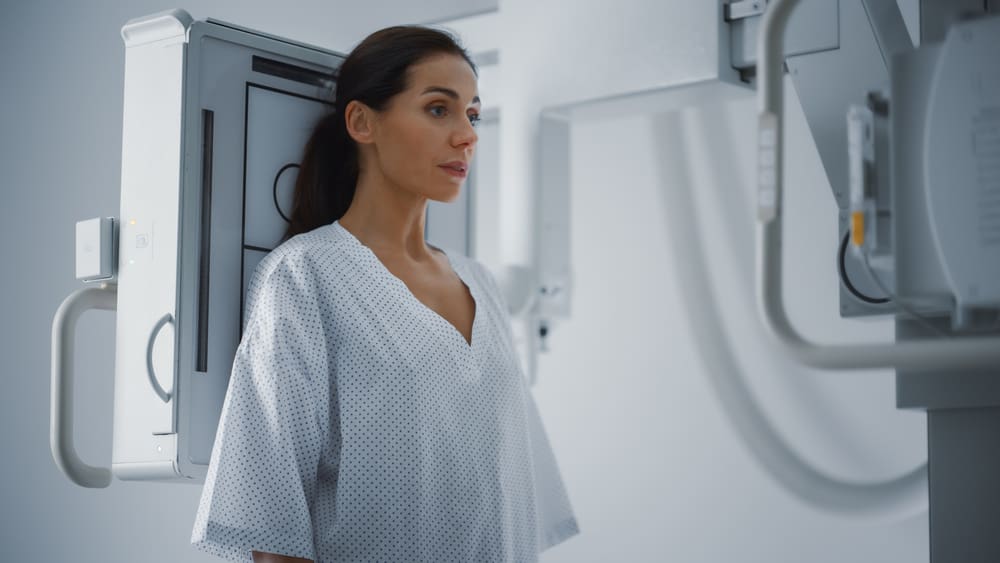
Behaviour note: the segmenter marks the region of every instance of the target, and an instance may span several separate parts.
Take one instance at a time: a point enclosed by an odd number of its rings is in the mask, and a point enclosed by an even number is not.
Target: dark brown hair
[[[352,202],[358,178],[358,157],[357,146],[347,133],[343,112],[350,101],[357,100],[377,111],[383,111],[391,98],[408,88],[408,71],[411,66],[432,55],[451,54],[462,56],[478,76],[478,71],[470,56],[454,37],[445,32],[421,26],[393,26],[372,33],[353,49],[335,75],[336,87],[333,111],[318,121],[305,147],[294,189],[294,199],[288,227],[282,242],[294,236],[331,223],[344,215]]]

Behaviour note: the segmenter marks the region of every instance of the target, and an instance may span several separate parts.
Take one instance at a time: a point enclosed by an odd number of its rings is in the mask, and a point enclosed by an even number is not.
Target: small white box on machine
[[[113,277],[115,263],[114,218],[108,217],[100,217],[76,223],[76,278],[86,282],[107,280]]]

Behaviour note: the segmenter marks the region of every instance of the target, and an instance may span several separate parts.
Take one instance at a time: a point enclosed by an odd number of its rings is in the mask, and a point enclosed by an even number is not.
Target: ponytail
[[[307,142],[294,189],[294,199],[289,223],[282,242],[298,234],[304,233],[337,220],[345,214],[351,203],[356,189],[358,174],[356,147],[347,134],[345,123],[338,103],[337,108],[323,117],[315,126]]]

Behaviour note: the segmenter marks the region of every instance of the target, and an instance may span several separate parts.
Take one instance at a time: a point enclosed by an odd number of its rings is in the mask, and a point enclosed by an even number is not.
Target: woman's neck
[[[393,257],[404,257],[418,262],[431,257],[431,252],[425,242],[425,228],[427,199],[391,186],[387,183],[359,178],[354,197],[348,210],[338,222],[366,246],[382,255]]]

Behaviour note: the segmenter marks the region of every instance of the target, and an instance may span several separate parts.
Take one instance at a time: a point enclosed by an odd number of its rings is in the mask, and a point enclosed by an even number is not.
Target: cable
[[[881,298],[871,297],[864,294],[853,285],[847,273],[845,260],[846,256],[846,251],[850,235],[849,229],[845,234],[839,248],[838,257],[838,272],[841,280],[848,291],[856,298],[866,303],[873,304],[884,304],[890,302],[890,298]],[[889,293],[882,291],[887,295]]]

